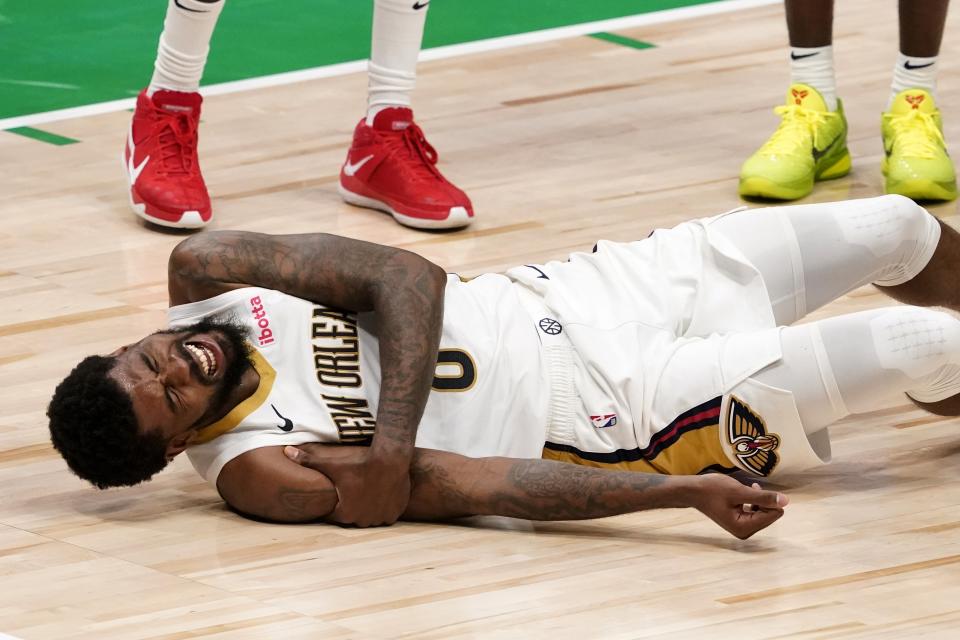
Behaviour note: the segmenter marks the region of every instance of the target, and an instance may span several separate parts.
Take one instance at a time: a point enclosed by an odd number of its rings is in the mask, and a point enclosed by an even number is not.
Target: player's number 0
[[[441,349],[438,353],[437,364],[432,386],[433,390],[445,392],[461,392],[469,390],[476,383],[476,367],[472,358],[466,351],[459,349]]]

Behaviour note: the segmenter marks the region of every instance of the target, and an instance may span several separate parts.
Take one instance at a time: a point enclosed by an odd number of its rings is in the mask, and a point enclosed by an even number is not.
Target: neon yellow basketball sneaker
[[[836,111],[828,111],[826,104],[819,92],[806,84],[792,84],[787,91],[785,105],[776,107],[775,112],[783,118],[778,128],[757,152],[747,159],[741,170],[739,192],[741,196],[788,200],[798,199],[811,193],[815,181],[836,178],[846,175],[852,165],[846,144],[847,126],[840,100]]]
[[[882,114],[882,132],[885,156],[881,164],[881,169],[886,178],[886,192],[904,195],[917,200],[954,200],[957,196],[956,180],[954,165],[948,154],[942,131],[941,116],[930,93],[921,89],[908,89],[897,94],[888,112]]]

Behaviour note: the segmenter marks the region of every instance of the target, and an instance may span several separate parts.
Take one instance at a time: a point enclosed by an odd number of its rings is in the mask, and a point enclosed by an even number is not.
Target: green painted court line
[[[644,49],[655,48],[654,44],[607,32],[596,32],[598,33],[587,34],[591,37],[613,43],[637,49]]]
[[[134,97],[150,80],[167,1],[105,2],[101,0],[0,0],[0,119]],[[216,28],[202,84],[209,85],[364,59],[369,55],[373,1],[369,0],[258,0],[228,2]],[[425,49],[639,14],[713,3],[717,0],[603,0],[599,2],[559,2],[555,0],[524,0],[482,3],[475,0],[444,0],[430,4],[423,44]],[[357,109],[363,110],[363,94],[357,96]]]
[[[18,127],[5,130],[9,132],[51,144],[61,146],[77,143],[80,141],[30,127]]]

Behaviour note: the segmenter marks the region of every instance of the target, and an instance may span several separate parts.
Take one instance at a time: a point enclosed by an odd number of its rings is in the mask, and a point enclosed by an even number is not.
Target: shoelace
[[[189,112],[173,112],[158,108],[155,110],[154,135],[158,135],[159,145],[159,171],[166,174],[191,174],[195,172],[196,162],[197,136],[197,125]]]
[[[441,175],[435,167],[438,160],[438,154],[434,147],[428,142],[419,126],[411,122],[408,127],[402,131],[401,135],[384,135],[385,143],[390,153],[401,154],[410,162],[403,163],[414,179],[429,180],[442,179]]]
[[[935,158],[945,145],[943,134],[937,126],[932,114],[926,113],[919,110],[911,110],[906,113],[897,115],[888,115],[889,123],[896,137],[896,143],[899,147],[899,151],[903,156],[917,158]]]
[[[773,155],[790,153],[794,152],[799,141],[805,137],[810,136],[815,147],[820,148],[822,142],[820,135],[821,125],[838,116],[833,113],[813,110],[797,105],[783,105],[775,107],[774,112],[782,117],[781,123],[777,130],[764,146],[763,151]]]

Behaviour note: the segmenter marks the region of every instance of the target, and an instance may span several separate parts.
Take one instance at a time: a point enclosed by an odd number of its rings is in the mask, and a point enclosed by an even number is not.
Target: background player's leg
[[[894,69],[890,96],[881,122],[885,153],[881,168],[886,178],[885,185],[887,193],[899,193],[917,199],[949,200],[957,197],[954,165],[946,151],[940,113],[936,106],[936,86],[938,56],[948,8],[949,0],[899,0],[900,29],[900,49]]]
[[[836,92],[832,45],[833,0],[786,0],[785,4],[790,42],[791,83],[786,93],[786,104],[775,109],[782,119],[778,128],[762,146],[744,164],[741,170],[739,190],[741,196],[791,200],[805,196],[812,190],[815,181],[839,177],[850,170],[850,158],[846,145],[847,126]]]
[[[340,175],[339,193],[348,203],[389,212],[399,223],[412,227],[430,229],[464,227],[473,220],[472,204],[466,194],[446,179],[436,167],[438,155],[414,121],[413,111],[409,108],[429,0],[375,0],[370,61],[368,69],[368,115],[356,126],[352,145]]]
[[[767,385],[792,392],[805,430],[809,435],[850,414],[866,412],[901,404],[905,393],[923,407],[934,412],[956,414],[960,408],[957,399],[960,395],[960,321],[947,313],[914,307],[891,307],[842,316],[794,327],[787,327],[781,331],[782,360],[754,374],[753,379]]]
[[[790,46],[795,47],[819,47],[831,45],[832,41],[833,9],[833,0],[785,0],[785,8]]]
[[[147,95],[152,97],[158,89],[182,92],[194,92],[198,90],[208,54],[210,41],[225,0],[170,0],[162,33],[160,37],[154,73],[147,90]]]
[[[735,212],[711,222],[711,229],[724,234],[763,275],[777,324],[789,324],[853,289],[872,282],[897,299],[920,305],[945,305],[960,310],[960,304],[949,274],[960,271],[960,238],[954,231],[941,226],[938,220],[912,201],[901,196],[884,196],[876,198]]]
[[[939,241],[933,254],[926,266],[912,278],[896,286],[881,286],[880,290],[899,301],[920,306],[941,306],[960,312],[960,289],[957,285],[957,278],[960,271],[960,232],[938,220],[941,229]]]
[[[202,99],[198,91],[209,49],[209,43],[225,0],[169,0],[163,31],[160,37],[154,73],[149,86],[139,95],[124,154],[132,211],[141,218],[161,226],[198,229],[208,223],[212,215],[209,195],[200,170],[197,153],[199,124]]]
[[[385,108],[393,106],[410,107],[410,95],[415,85],[417,60],[421,45],[429,2],[408,0],[375,0],[372,31],[371,56],[368,68],[368,103],[367,124],[372,126],[375,115]]]
[[[790,36],[790,47],[825,47],[830,45],[833,40],[833,0],[785,0],[784,5],[787,15],[787,31]]]
[[[923,58],[938,56],[949,4],[949,0],[926,0],[919,2],[912,0],[899,0],[899,26],[900,52],[906,56]]]
[[[829,111],[835,111],[837,104],[832,46],[833,0],[786,0],[785,5],[790,47],[791,69],[791,84],[803,84],[813,87],[821,94]]]

